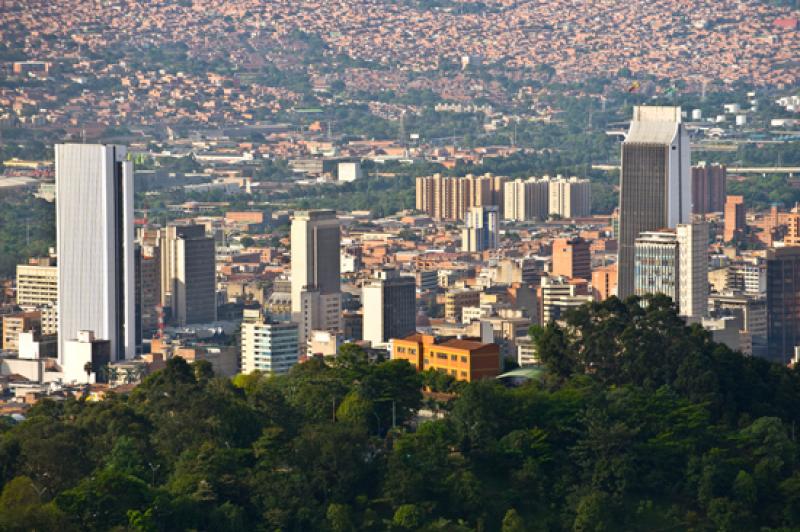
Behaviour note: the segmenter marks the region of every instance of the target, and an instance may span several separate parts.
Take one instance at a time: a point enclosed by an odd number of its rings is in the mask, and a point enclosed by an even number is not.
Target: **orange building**
[[[603,301],[616,293],[617,277],[617,268],[616,264],[612,264],[605,266],[599,267],[592,271],[592,292],[593,298],[597,301]]]
[[[726,200],[724,214],[724,232],[723,237],[725,243],[733,240],[734,236],[743,232],[746,225],[746,211],[743,196],[739,195],[734,196],[729,195]]]
[[[554,239],[552,246],[552,271],[553,275],[560,275],[571,278],[579,278],[589,280],[591,277],[591,261],[590,246],[589,242],[582,238],[578,237],[573,239],[561,238]]]
[[[399,359],[406,360],[420,371],[432,369],[446,373],[461,381],[470,381],[496,377],[500,372],[500,349],[498,345],[493,343],[485,344],[479,341],[473,340],[449,339],[441,341],[434,336],[416,333],[402,339],[392,339],[392,359]]]

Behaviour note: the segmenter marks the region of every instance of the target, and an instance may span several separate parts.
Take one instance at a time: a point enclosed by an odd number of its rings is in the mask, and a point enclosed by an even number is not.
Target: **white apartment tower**
[[[591,184],[589,180],[575,177],[566,178],[559,176],[554,179],[547,178],[549,185],[549,205],[548,214],[556,214],[563,218],[585,217],[591,215]]]
[[[305,347],[311,330],[339,331],[342,327],[340,269],[340,226],[334,211],[328,210],[294,212],[291,228],[291,288],[292,318],[299,326],[299,344],[302,351]]]
[[[55,146],[57,240],[59,361],[64,364],[65,343],[78,337],[79,331],[93,331],[95,338],[110,341],[110,360],[115,361],[133,357],[135,353],[135,300],[133,210],[133,167],[123,146],[92,144],[60,144]]]
[[[416,287],[415,278],[402,276],[394,269],[386,269],[376,273],[373,279],[366,281],[362,288],[363,318],[363,340],[371,342],[373,347],[384,345],[392,338],[403,338],[416,331]]]

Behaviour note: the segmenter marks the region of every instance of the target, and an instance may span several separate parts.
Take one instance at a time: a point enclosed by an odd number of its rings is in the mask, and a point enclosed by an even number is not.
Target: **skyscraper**
[[[479,252],[497,247],[499,230],[499,209],[495,206],[481,206],[479,207],[471,207],[467,216],[466,222],[466,226],[462,231],[462,250],[469,252]]]
[[[162,304],[170,308],[173,320],[181,327],[188,324],[209,323],[216,320],[216,290],[215,245],[213,238],[206,237],[204,225],[171,225],[160,231],[161,279]]]
[[[680,315],[688,317],[699,318],[707,316],[708,304],[708,226],[704,221],[687,224],[679,224],[676,228],[676,235],[679,247],[679,266],[678,270],[680,281],[678,300]]]
[[[57,221],[59,352],[61,363],[66,365],[64,344],[78,337],[78,331],[92,331],[96,337],[110,342],[111,361],[134,357],[135,351],[135,322],[133,218],[133,164],[126,159],[126,150],[124,146],[91,144],[60,144],[55,146],[56,183],[57,193],[56,211]]]
[[[640,233],[674,227],[678,224],[690,222],[691,211],[691,185],[689,136],[681,121],[681,107],[658,107],[636,106],[626,139],[621,148],[620,207],[619,230],[618,295],[624,298],[634,293],[634,244]]]
[[[767,251],[767,324],[768,358],[781,363],[788,363],[792,358],[795,346],[800,345],[800,247],[794,247],[774,248]]]
[[[416,316],[416,285],[414,277],[401,277],[395,269],[385,269],[376,273],[373,279],[366,282],[362,289],[363,315],[363,340],[372,342],[373,346],[384,344],[391,338],[403,338],[415,332]]]
[[[340,263],[340,228],[335,211],[329,210],[295,211],[291,227],[291,284],[292,318],[298,325],[300,350],[304,351],[310,331],[317,329],[335,331],[342,329]]]

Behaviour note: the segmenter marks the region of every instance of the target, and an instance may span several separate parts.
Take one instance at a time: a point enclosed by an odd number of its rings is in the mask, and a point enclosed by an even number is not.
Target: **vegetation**
[[[15,276],[16,264],[26,263],[29,257],[47,256],[49,247],[55,247],[55,204],[25,194],[20,196],[10,196],[0,197],[0,278]]]
[[[793,428],[797,422],[800,382],[796,371],[741,355],[711,341],[701,327],[686,327],[667,298],[589,304],[569,315],[566,324],[534,329],[533,336],[547,370],[543,380],[512,390],[492,381],[460,384],[444,418],[414,426],[414,412],[423,404],[420,392],[423,377],[404,361],[369,363],[361,349],[348,344],[330,366],[316,359],[296,367],[287,376],[241,375],[230,381],[213,378],[207,363],[189,365],[179,358],[170,360],[166,369],[147,378],[129,397],[116,396],[100,403],[42,401],[24,423],[0,427],[0,530],[395,530],[788,530],[800,527],[800,462]],[[391,429],[393,410],[398,429]]]

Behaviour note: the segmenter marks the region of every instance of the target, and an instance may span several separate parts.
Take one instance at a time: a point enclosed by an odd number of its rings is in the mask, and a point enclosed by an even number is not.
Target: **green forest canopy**
[[[449,530],[787,530],[800,528],[800,467],[794,429],[799,414],[800,384],[797,371],[735,353],[713,341],[700,326],[686,327],[667,298],[658,298],[589,304],[569,315],[566,324],[534,329],[533,336],[547,369],[545,379],[512,390],[490,380],[462,385],[445,418],[413,426],[414,412],[422,405],[421,378],[405,361],[368,362],[363,351],[349,343],[330,367],[317,359],[297,366],[286,376],[247,375],[230,380],[214,378],[207,363],[188,364],[180,358],[170,359],[166,369],[150,376],[129,396],[116,396],[99,403],[42,401],[31,410],[28,421],[0,429],[0,529],[5,530]],[[399,429],[391,431],[393,400]]]

